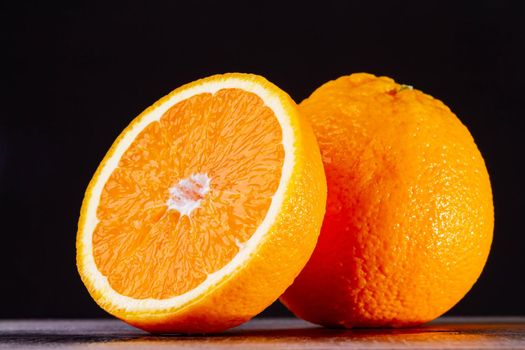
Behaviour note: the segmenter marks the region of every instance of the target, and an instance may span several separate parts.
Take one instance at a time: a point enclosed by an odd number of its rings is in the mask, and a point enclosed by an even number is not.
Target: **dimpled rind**
[[[310,260],[294,283],[280,299],[298,317],[321,325],[340,327],[394,327],[418,325],[436,318],[454,306],[469,290],[480,275],[490,250],[493,231],[493,208],[490,181],[483,159],[467,129],[443,102],[408,86],[396,84],[392,79],[362,73],[343,77],[325,84],[300,104],[300,112],[309,119],[319,142],[328,184],[327,210],[318,244]]]

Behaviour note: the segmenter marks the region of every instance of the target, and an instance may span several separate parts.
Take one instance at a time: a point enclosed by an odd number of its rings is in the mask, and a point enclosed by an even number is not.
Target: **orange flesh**
[[[257,95],[238,89],[223,89],[212,95],[207,93],[199,94],[178,103],[169,109],[158,122],[153,122],[142,131],[124,154],[102,191],[96,217],[100,220],[93,234],[93,253],[96,265],[115,291],[123,295],[139,299],[150,298],[163,299],[179,295],[191,290],[204,281],[208,275],[220,269],[239,252],[238,245],[248,240],[263,221],[279,184],[284,157],[281,128],[274,114]],[[202,196],[190,191],[189,198],[200,200],[199,206],[187,216],[168,208],[169,189],[195,174],[206,174],[210,179],[210,191]]]

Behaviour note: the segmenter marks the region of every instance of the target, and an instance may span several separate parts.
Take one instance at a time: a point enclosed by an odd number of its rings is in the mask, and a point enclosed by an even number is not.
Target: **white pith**
[[[230,77],[219,80],[203,82],[173,95],[156,108],[141,116],[141,121],[135,124],[114,147],[114,151],[112,155],[100,170],[98,179],[92,188],[85,214],[85,220],[81,233],[82,254],[80,258],[85,270],[85,276],[102,296],[106,303],[111,303],[115,307],[131,313],[140,312],[158,312],[169,309],[176,309],[197,298],[246,263],[263,239],[265,234],[273,224],[279,212],[295,161],[294,154],[294,133],[280,96],[268,90],[263,86],[254,81]],[[193,289],[183,294],[165,299],[136,299],[120,294],[113,289],[106,278],[98,269],[93,257],[92,234],[98,223],[96,213],[103,188],[123,155],[141,131],[152,122],[160,120],[167,110],[177,103],[198,94],[205,93],[213,94],[222,89],[238,88],[255,94],[261,98],[267,107],[273,111],[282,129],[284,156],[281,178],[267,213],[262,223],[247,241],[238,245],[239,251],[232,260],[220,269],[208,275],[206,280]]]
[[[189,216],[193,211],[199,207],[202,199],[210,191],[210,179],[206,174],[196,173],[198,174],[193,174],[188,178],[180,180],[177,184],[169,188],[169,198],[166,204],[169,209],[178,211],[183,216]]]

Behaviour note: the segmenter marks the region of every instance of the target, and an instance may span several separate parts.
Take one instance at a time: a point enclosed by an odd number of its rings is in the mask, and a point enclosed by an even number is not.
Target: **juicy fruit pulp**
[[[392,79],[366,74],[354,74],[324,84],[300,105],[300,110],[310,121],[319,142],[328,184],[327,210],[318,244],[309,262],[280,300],[296,315],[309,321],[328,326],[362,327],[415,325],[434,319],[449,309],[465,295],[479,276],[487,258],[492,240],[493,212],[490,182],[483,160],[469,132],[444,104],[419,91],[396,84]]]
[[[216,332],[238,325],[254,316],[277,299],[292,282],[310,257],[318,237],[326,203],[326,183],[319,149],[310,126],[299,114],[295,104],[286,93],[260,76],[235,73],[214,76],[185,85],[160,100],[137,117],[122,133],[108,152],[90,183],[82,207],[77,238],[77,263],[79,272],[90,294],[100,306],[110,313],[137,327],[153,332]]]
[[[185,293],[204,281],[208,275],[220,269],[239,252],[239,247],[250,238],[264,218],[279,183],[284,156],[280,126],[273,113],[257,95],[237,89],[223,89],[213,94],[199,94],[178,103],[169,109],[158,121],[147,126],[128,149],[104,187],[97,212],[99,222],[93,234],[94,257],[99,270],[107,277],[112,288],[120,294],[140,299],[145,298],[163,299]],[[197,192],[204,187],[210,188],[202,193]]]

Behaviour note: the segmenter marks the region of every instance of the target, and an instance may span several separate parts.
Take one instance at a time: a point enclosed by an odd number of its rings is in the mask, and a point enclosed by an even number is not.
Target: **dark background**
[[[321,84],[340,75],[363,71],[392,77],[401,83],[409,84],[445,101],[469,128],[485,158],[492,180],[496,213],[496,224],[493,248],[483,275],[473,289],[449,314],[464,315],[525,314],[525,233],[523,227],[524,192],[525,22],[524,1],[486,1],[447,3],[443,1],[332,1],[285,3],[206,1],[167,2],[163,5],[151,2],[104,5],[73,3],[58,5],[52,2],[7,4],[0,5],[1,39],[3,101],[0,122],[0,301],[0,317],[97,317],[105,314],[90,298],[77,275],[74,246],[77,220],[84,190],[103,155],[123,128],[146,107],[176,87],[196,79],[217,73],[236,71],[261,74],[288,92],[298,102]],[[274,304],[264,315],[287,315],[281,304]]]

